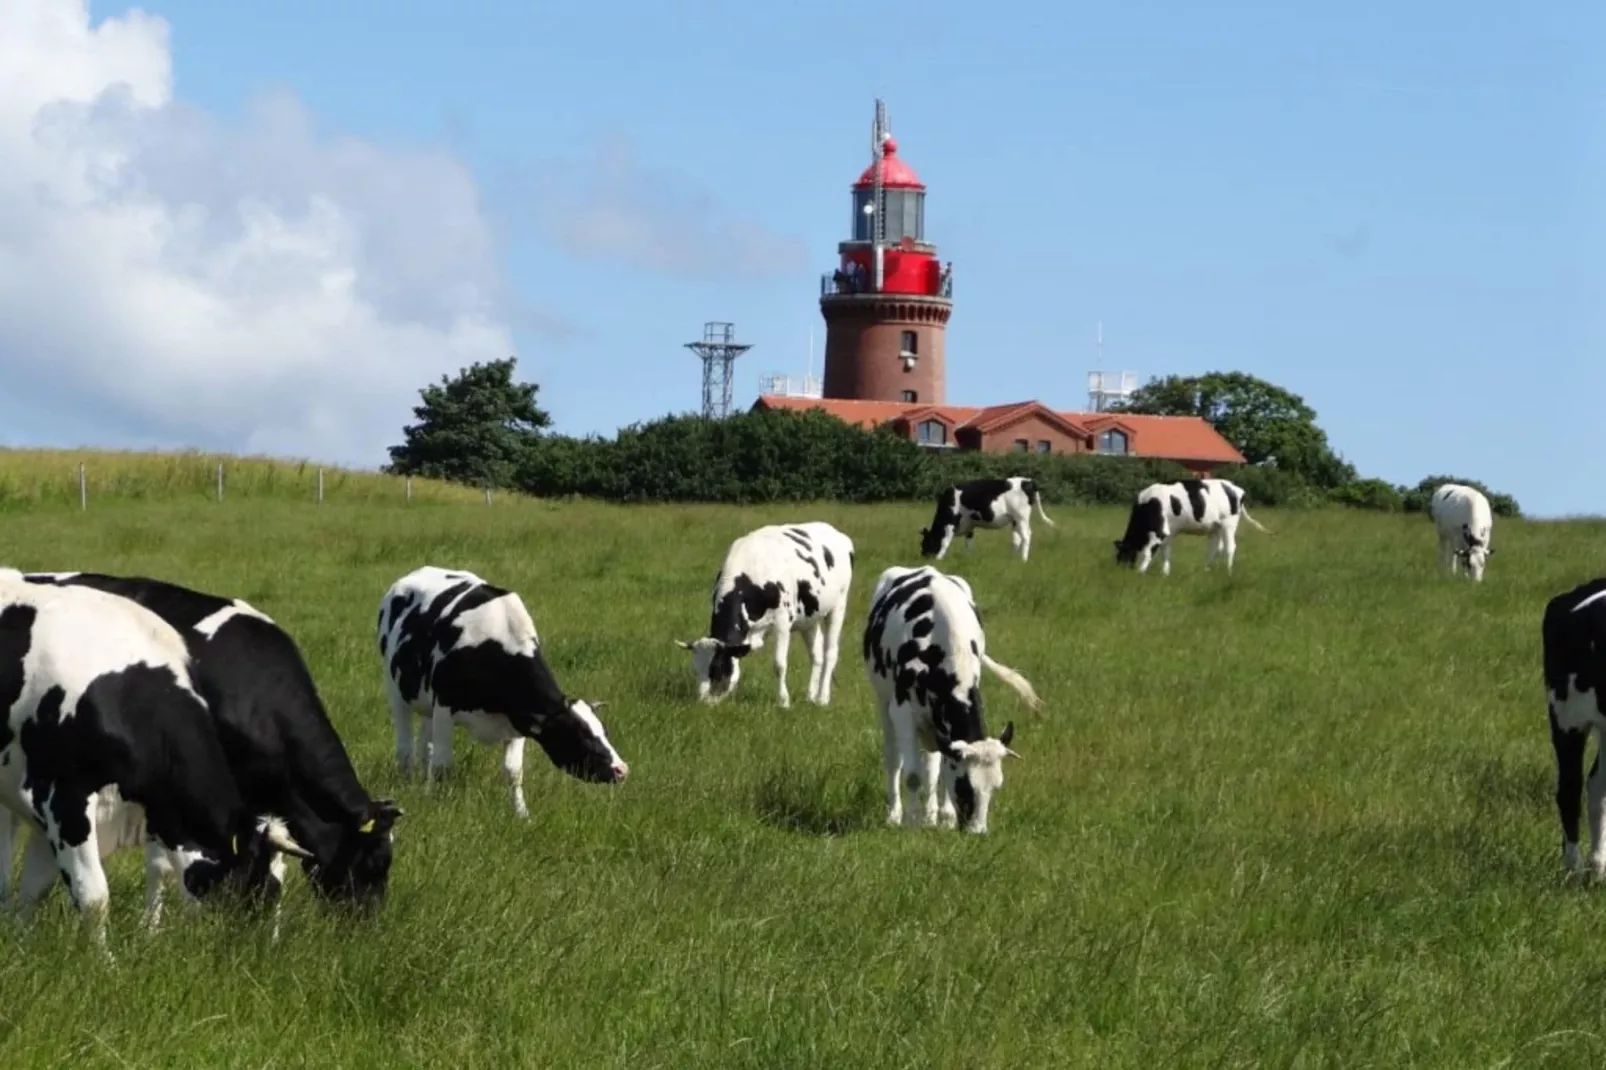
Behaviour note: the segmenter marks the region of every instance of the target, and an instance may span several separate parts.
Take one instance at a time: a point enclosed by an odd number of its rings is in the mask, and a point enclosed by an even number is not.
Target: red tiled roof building
[[[943,265],[925,235],[925,186],[899,153],[897,143],[883,130],[878,109],[876,137],[880,150],[853,187],[853,237],[839,244],[839,267],[822,281],[820,304],[826,328],[823,398],[761,394],[753,409],[822,409],[865,428],[888,424],[923,446],[1005,452],[1122,454],[1174,460],[1203,475],[1219,464],[1244,463],[1244,457],[1203,419],[1103,413],[1058,412],[1035,400],[983,407],[945,404],[945,330],[952,311],[951,264]]]

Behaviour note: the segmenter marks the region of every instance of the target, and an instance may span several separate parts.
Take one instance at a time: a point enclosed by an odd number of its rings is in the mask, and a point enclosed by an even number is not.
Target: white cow
[[[829,703],[856,553],[851,538],[824,521],[761,527],[735,540],[728,550],[713,587],[711,618],[707,635],[692,642],[676,640],[677,645],[691,653],[700,701],[717,703],[732,694],[740,678],[740,659],[763,645],[767,635],[774,640],[774,663],[778,680],[778,704],[784,708],[791,704],[785,676],[792,633],[810,628],[810,675],[806,698],[822,706]]]
[[[1162,552],[1162,574],[1170,575],[1173,538],[1179,534],[1209,535],[1205,568],[1210,568],[1218,553],[1224,555],[1228,573],[1232,571],[1236,549],[1236,532],[1240,517],[1263,532],[1267,530],[1247,512],[1245,492],[1237,485],[1225,479],[1211,478],[1152,484],[1140,491],[1130,512],[1128,526],[1122,538],[1114,543],[1117,564],[1135,565],[1140,574],[1147,572],[1156,549]]]
[[[1428,511],[1438,533],[1440,565],[1454,575],[1458,573],[1460,565],[1464,565],[1473,580],[1481,582],[1488,559],[1494,551],[1490,545],[1493,522],[1491,505],[1485,495],[1475,488],[1447,482],[1437,488],[1430,499]]]
[[[880,711],[887,792],[887,824],[909,827],[963,824],[970,833],[986,833],[991,799],[1003,782],[1003,758],[1020,756],[1010,748],[1015,729],[1012,720],[996,739],[987,735],[980,689],[981,668],[989,668],[1036,710],[1041,703],[1028,680],[987,656],[985,637],[968,582],[930,567],[892,566],[877,581],[863,642],[866,669]],[[906,779],[911,799],[906,811],[901,794]],[[917,812],[914,801],[924,787],[924,806]]]
[[[1040,517],[1051,526],[1056,526],[1043,509],[1039,489],[1032,478],[1018,476],[999,479],[983,479],[952,485],[939,492],[936,498],[935,513],[930,526],[921,530],[921,554],[941,561],[955,537],[964,537],[966,553],[972,550],[974,531],[979,528],[994,529],[1004,527],[1011,528],[1011,546],[1023,562],[1028,560],[1031,541],[1030,516],[1034,503]]]

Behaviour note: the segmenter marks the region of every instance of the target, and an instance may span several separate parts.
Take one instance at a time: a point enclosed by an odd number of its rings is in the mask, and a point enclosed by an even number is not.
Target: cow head
[[[593,703],[580,699],[565,699],[562,712],[547,717],[542,721],[534,738],[554,765],[579,780],[595,783],[621,783],[628,776],[629,766],[613,747],[597,714],[607,704],[601,701]]]
[[[1015,731],[1012,720],[1000,736],[970,742],[939,738],[940,751],[952,777],[955,806],[960,825],[971,833],[986,833],[991,797],[1004,785],[1003,762],[1004,757],[1021,757],[1010,746]]]
[[[1494,553],[1494,549],[1472,534],[1469,525],[1463,525],[1463,547],[1455,553],[1475,581],[1481,581],[1489,557]]]
[[[944,525],[937,528],[927,527],[920,529],[921,541],[920,552],[923,557],[929,558],[934,557],[945,550],[952,537],[952,527]]]
[[[188,898],[205,899],[221,887],[252,899],[269,902],[276,898],[282,886],[273,861],[280,853],[309,860],[314,854],[296,842],[281,819],[270,817],[245,818],[231,835],[228,851],[221,854],[190,845],[174,848],[179,863],[181,888]]]
[[[678,646],[691,653],[694,673],[698,682],[698,697],[702,702],[717,703],[729,696],[736,686],[740,676],[740,659],[752,651],[752,643],[730,644],[705,636],[690,643],[676,640]]]
[[[303,868],[316,892],[325,899],[367,908],[378,905],[386,895],[393,856],[394,824],[405,812],[393,799],[378,799],[369,801],[357,820],[341,828],[331,856],[326,860],[303,860]]]

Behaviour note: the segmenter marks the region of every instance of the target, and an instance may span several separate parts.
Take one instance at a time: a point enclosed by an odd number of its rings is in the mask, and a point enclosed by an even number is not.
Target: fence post
[[[410,476],[407,476],[405,480],[405,502],[410,503],[412,499],[412,480]]]
[[[78,468],[78,477],[80,497],[81,510],[87,511],[87,491],[86,466],[84,462],[80,462]]]
[[[220,461],[217,466],[216,483],[217,501],[222,502],[224,494],[224,482],[223,465]]]
[[[484,491],[485,499],[485,503],[490,506],[491,503],[491,491],[489,487],[486,487]]]
[[[317,503],[322,504],[324,497],[324,471],[321,466],[317,472]]]

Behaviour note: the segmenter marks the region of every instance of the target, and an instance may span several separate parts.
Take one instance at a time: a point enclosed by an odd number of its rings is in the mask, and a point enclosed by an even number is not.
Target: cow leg
[[[395,683],[387,673],[385,677],[386,689],[392,717],[395,741],[395,759],[399,772],[406,774],[412,769],[415,752],[413,744],[414,712],[397,690]],[[419,751],[423,750],[421,738]]]
[[[430,723],[432,737],[427,765],[426,788],[431,787],[440,774],[450,770],[452,763],[453,722],[450,711],[446,708],[437,704],[433,708]]]
[[[504,743],[502,762],[503,770],[509,782],[515,814],[519,819],[527,819],[529,815],[522,787],[524,764],[525,737],[519,736]]]
[[[163,908],[164,886],[168,875],[176,873],[170,861],[168,851],[152,837],[147,843],[145,852],[146,902],[143,924],[148,931],[155,932],[159,927]]]
[[[1220,536],[1219,529],[1208,532],[1204,570],[1208,571],[1212,569],[1220,548]]]
[[[922,826],[927,827],[937,826],[939,819],[939,800],[943,791],[942,776],[942,768],[944,764],[939,753],[921,750],[920,756],[924,769],[925,792],[922,801]]]
[[[75,906],[79,909],[96,945],[109,958],[106,946],[106,930],[109,907],[109,886],[99,855],[95,824],[95,807],[91,804],[85,806],[89,833],[83,842],[73,845],[62,840],[58,831],[49,835],[54,860]],[[57,786],[53,796],[58,799],[62,788]]]
[[[786,677],[789,651],[791,640],[792,621],[778,611],[771,632],[774,645],[773,660],[778,682],[778,704],[783,708],[790,708],[790,699]]]
[[[1597,732],[1597,752],[1587,780],[1588,817],[1591,835],[1590,867],[1597,879],[1606,879],[1606,769],[1602,763],[1599,748],[1601,737]],[[1581,737],[1587,738],[1588,733],[1580,733]]]
[[[887,801],[886,824],[894,826],[899,825],[903,819],[902,789],[900,776],[901,766],[901,753],[899,741],[888,706],[878,702],[883,736],[883,765],[887,788]]]
[[[1229,576],[1233,569],[1236,548],[1235,541],[1235,532],[1223,527],[1221,534],[1221,542],[1227,570]]]
[[[1011,533],[1012,550],[1014,549],[1023,563],[1029,559],[1029,553],[1031,537],[1029,527],[1022,523],[1012,524]]]
[[[825,633],[826,619],[822,617],[815,620],[810,627],[809,633],[810,655],[810,675],[806,699],[820,705],[821,678],[824,668],[826,645]]]
[[[18,817],[9,809],[0,806],[0,911],[4,911],[9,907],[11,899],[11,882],[15,837],[20,825]]]
[[[1581,731],[1564,731],[1560,729],[1552,712],[1550,720],[1552,741],[1557,765],[1557,779],[1555,796],[1562,832],[1563,865],[1568,871],[1576,871],[1579,867],[1579,823],[1580,797],[1583,787],[1582,765],[1587,734]]]
[[[842,601],[824,622],[825,639],[824,648],[824,657],[819,690],[818,705],[829,705],[834,675],[839,659],[841,634],[845,623],[847,606],[845,596]]]
[[[955,774],[949,763],[938,758],[939,778],[935,790],[940,799],[937,814],[937,824],[942,828],[951,829],[957,826],[957,811],[954,799],[954,789]]]
[[[919,711],[904,704],[900,709],[894,721],[900,728],[898,743],[902,773],[902,785],[909,797],[901,815],[902,825],[906,830],[920,828],[924,808],[921,798],[922,788],[931,786],[927,755],[918,740],[914,727],[915,720],[919,715]]]
[[[54,854],[42,830],[29,823],[26,827],[27,838],[24,846],[22,870],[19,877],[16,916],[23,923],[31,921],[40,903],[46,899],[55,886],[59,875]],[[18,828],[24,827],[19,819]]]
[[[974,530],[965,532],[964,552],[967,554],[971,553],[973,549],[973,542]]]
[[[1162,574],[1167,577],[1171,574],[1173,538],[1169,537],[1164,540],[1161,547],[1162,561]]]

